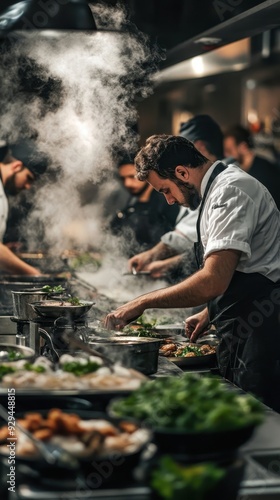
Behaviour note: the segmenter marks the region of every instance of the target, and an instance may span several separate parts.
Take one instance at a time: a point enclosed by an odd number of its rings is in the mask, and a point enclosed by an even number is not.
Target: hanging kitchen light
[[[50,0],[46,1],[42,0],[24,0],[15,2],[9,7],[0,12],[0,34],[5,35],[12,31],[55,30],[71,30],[94,31],[97,29],[91,10],[86,0]]]

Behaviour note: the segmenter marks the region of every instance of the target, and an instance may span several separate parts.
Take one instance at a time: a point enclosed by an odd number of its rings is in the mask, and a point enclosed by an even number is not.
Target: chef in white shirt
[[[13,144],[0,147],[0,271],[8,274],[23,275],[37,275],[41,274],[39,270],[23,261],[12,252],[7,246],[2,243],[5,231],[8,214],[8,202],[7,195],[13,196],[25,189],[30,189],[36,179],[45,172],[48,164],[48,160],[46,156],[39,152],[34,141],[25,139]]]
[[[164,195],[168,203],[177,203],[195,210],[199,205],[199,213],[197,225],[198,237],[196,248],[198,271],[181,283],[145,294],[120,307],[108,315],[105,322],[107,327],[120,329],[150,308],[185,308],[207,303],[207,308],[186,320],[186,332],[193,342],[210,323],[215,325],[221,341],[217,354],[221,374],[246,391],[251,392],[273,408],[280,411],[280,400],[277,388],[280,384],[280,214],[268,190],[258,181],[234,165],[227,165],[222,162],[212,162],[198,151],[191,142],[181,137],[161,135],[150,137],[136,157],[137,177],[147,179],[155,189]]]
[[[174,230],[164,234],[159,243],[150,249],[134,256],[129,261],[129,269],[134,268],[137,272],[142,270],[149,271],[152,278],[159,278],[164,277],[172,283],[180,281],[194,272],[195,268],[193,249],[197,236],[196,226],[198,210],[192,211],[185,207],[181,207]],[[195,116],[180,125],[179,135],[186,138],[194,143],[199,152],[213,162],[224,157],[223,146],[223,133],[218,123],[209,115],[204,114]],[[226,158],[222,160],[228,164],[233,162],[233,158]]]

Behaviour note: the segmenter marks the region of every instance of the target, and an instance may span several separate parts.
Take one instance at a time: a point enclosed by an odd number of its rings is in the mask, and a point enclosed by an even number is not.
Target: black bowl
[[[34,302],[30,304],[34,311],[41,316],[51,318],[68,317],[72,319],[77,319],[81,317],[87,313],[91,308],[94,303],[89,301],[81,300],[79,305],[58,305],[59,300],[42,300],[44,301]]]
[[[244,475],[246,463],[243,458],[237,456],[232,461],[223,463],[224,462],[212,462],[224,471],[224,475],[213,488],[209,489],[209,491],[204,493],[203,500],[237,500],[240,485]],[[180,460],[174,460],[181,466],[196,465],[196,461],[189,464],[179,459]],[[158,496],[157,492],[152,490],[151,500],[161,500],[162,497]],[[178,493],[175,498],[190,498],[181,492]],[[151,476],[153,469],[157,467],[156,459],[150,470],[149,476]],[[206,464],[210,462],[203,462]]]
[[[256,426],[251,425],[226,431],[200,432],[190,432],[177,430],[153,428],[154,437],[154,441],[157,446],[160,453],[166,453],[174,455],[179,455],[193,459],[193,457],[205,459],[218,456],[229,456],[235,453],[237,449],[250,439]]]

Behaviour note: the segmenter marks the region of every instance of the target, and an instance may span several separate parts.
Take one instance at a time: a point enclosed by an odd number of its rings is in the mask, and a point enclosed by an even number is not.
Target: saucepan
[[[161,342],[159,339],[140,337],[113,336],[105,339],[99,339],[88,342],[94,349],[108,356],[115,362],[120,361],[126,368],[133,368],[146,375],[154,374],[157,370],[158,364],[159,349]]]

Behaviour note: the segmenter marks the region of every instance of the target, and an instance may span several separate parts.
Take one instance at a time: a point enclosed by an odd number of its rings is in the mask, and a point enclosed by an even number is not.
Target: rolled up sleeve
[[[205,231],[202,232],[202,241],[205,248],[205,258],[215,251],[226,250],[230,249],[242,252],[241,260],[248,260],[251,256],[251,241],[257,221],[257,211],[255,202],[236,186],[228,186],[226,190],[221,190],[205,207],[204,217],[205,225]]]

